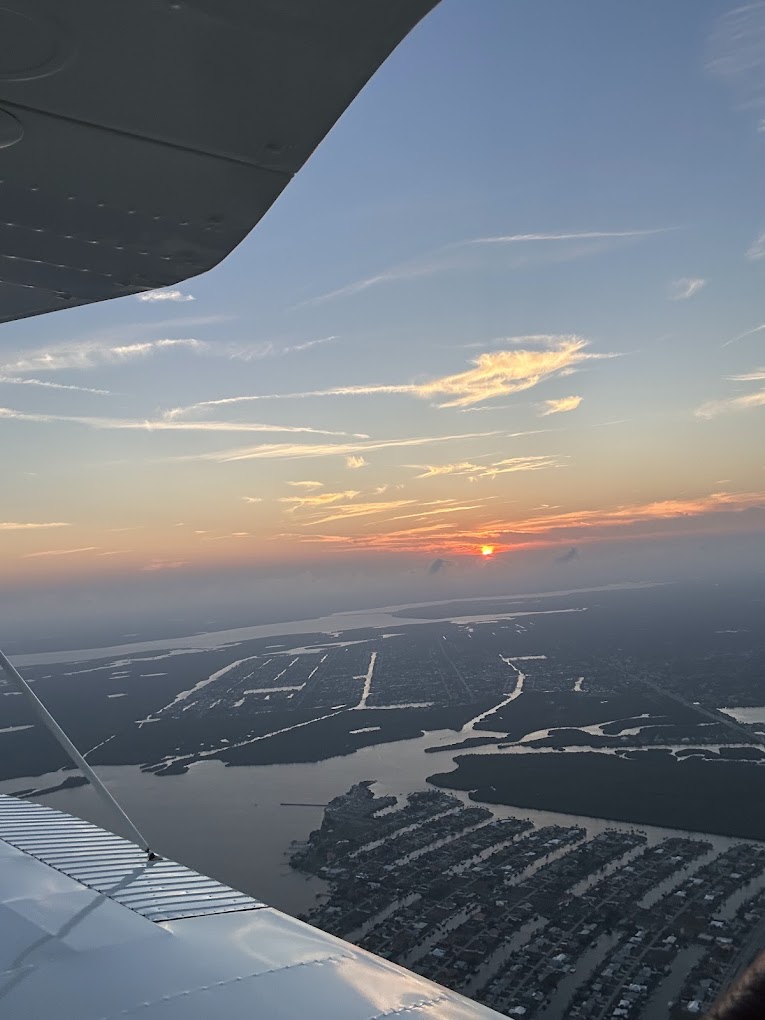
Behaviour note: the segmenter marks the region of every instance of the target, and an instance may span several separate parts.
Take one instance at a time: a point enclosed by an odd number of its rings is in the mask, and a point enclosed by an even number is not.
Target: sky
[[[708,0],[619,4],[603,0],[443,0],[388,60],[249,237],[215,270],[178,287],[0,326],[0,460],[4,481],[0,515],[2,602],[14,621],[60,610],[87,613],[109,601],[118,611],[217,598],[253,612],[297,610],[309,592],[339,608],[380,597],[496,591],[522,583],[544,588],[735,567],[765,568],[765,2],[740,5]]]

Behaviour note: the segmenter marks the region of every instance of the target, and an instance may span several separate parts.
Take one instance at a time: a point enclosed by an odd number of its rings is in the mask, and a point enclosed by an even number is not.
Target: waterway
[[[725,707],[720,709],[720,711],[730,716],[740,723],[765,723],[765,706],[759,706],[757,707]]]
[[[646,1020],[665,1020],[669,1013],[670,1003],[676,1003],[686,978],[690,972],[703,956],[706,950],[703,946],[694,945],[680,949],[672,964],[670,972],[659,984],[647,1002],[641,1015]]]
[[[602,934],[588,950],[584,952],[576,962],[576,969],[574,974],[567,974],[558,985],[547,1007],[541,1012],[539,1020],[564,1020],[571,999],[577,987],[586,983],[601,964],[609,951],[615,947],[619,941],[619,935],[615,933]]]
[[[327,889],[323,881],[297,873],[287,863],[292,841],[302,842],[321,822],[324,809],[320,806],[361,780],[375,780],[375,794],[400,798],[413,791],[428,789],[427,775],[451,770],[457,750],[425,755],[425,748],[454,743],[454,730],[442,730],[414,739],[363,748],[350,755],[313,763],[228,767],[213,759],[192,765],[185,775],[159,777],[134,766],[102,766],[98,772],[158,852],[230,884],[293,914],[306,912]],[[604,819],[499,805],[488,805],[497,818],[517,816],[531,819],[537,825],[582,825],[591,836],[613,827],[645,831],[650,844],[668,836],[681,834],[699,838],[699,834],[642,825],[617,824]],[[41,802],[119,831],[89,785],[44,795]],[[55,786],[70,772],[0,782],[0,792]],[[721,850],[737,841],[721,836],[703,836]],[[464,791],[451,791],[470,807],[475,805]]]

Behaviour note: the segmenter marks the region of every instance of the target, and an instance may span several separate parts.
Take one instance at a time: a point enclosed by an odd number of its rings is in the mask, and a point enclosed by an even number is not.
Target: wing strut
[[[150,861],[156,858],[147,841],[63,730],[10,661],[0,649],[0,669],[14,688],[25,697],[33,710],[81,772],[89,781],[103,801],[112,811],[117,813],[134,841],[145,851]]]

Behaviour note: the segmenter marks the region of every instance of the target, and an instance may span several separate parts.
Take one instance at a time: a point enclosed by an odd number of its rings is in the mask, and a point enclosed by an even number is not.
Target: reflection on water
[[[449,744],[455,740],[454,730],[441,730],[419,738],[363,748],[350,755],[313,763],[228,767],[215,760],[194,764],[185,775],[157,777],[134,766],[99,767],[99,774],[159,852],[294,914],[307,910],[326,889],[324,882],[297,873],[288,865],[287,854],[292,841],[301,841],[322,822],[324,804],[360,780],[376,780],[375,794],[400,797],[414,791],[427,789],[427,775],[452,770],[457,752],[449,751],[425,755],[424,748]],[[89,786],[47,794],[41,801],[109,828],[115,824]],[[615,825],[608,820],[489,804],[494,815],[501,818],[517,815],[530,818],[536,825],[581,825],[593,835]],[[64,777],[59,773],[27,779],[0,782],[0,792],[55,785]],[[618,825],[622,828],[640,828],[652,843],[678,831],[643,825]],[[714,846],[724,848],[736,841],[720,836],[705,836]],[[466,803],[472,804],[466,792],[452,791]]]

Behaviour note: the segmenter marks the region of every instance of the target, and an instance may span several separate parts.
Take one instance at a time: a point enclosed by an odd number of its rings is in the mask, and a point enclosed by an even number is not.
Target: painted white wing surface
[[[499,1014],[181,866],[165,860],[150,862],[137,846],[81,820],[39,805],[0,795],[0,1016],[33,1020],[202,1020],[206,1018],[288,1020],[316,1017],[331,1020],[380,1020],[388,1018],[443,1020],[487,1020]]]

